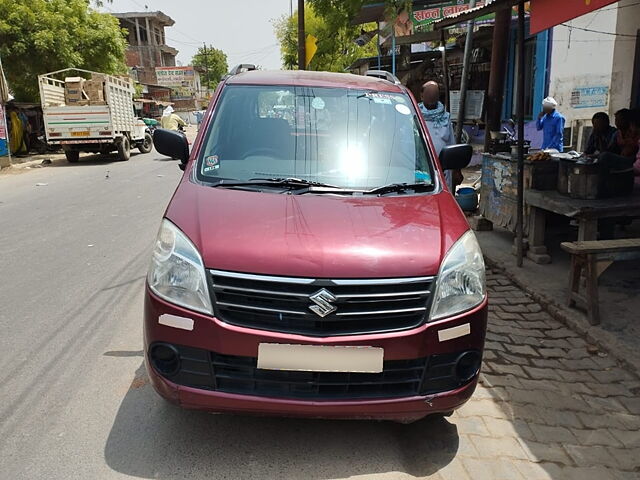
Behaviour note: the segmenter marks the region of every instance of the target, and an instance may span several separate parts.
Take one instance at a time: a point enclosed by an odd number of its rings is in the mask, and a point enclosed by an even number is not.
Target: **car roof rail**
[[[229,75],[236,75],[245,72],[257,70],[257,69],[256,65],[252,64],[237,64],[229,73]]]
[[[367,70],[364,75],[367,76],[374,77],[386,80],[396,85],[401,85],[400,80],[396,76],[391,73],[387,71],[381,70]]]

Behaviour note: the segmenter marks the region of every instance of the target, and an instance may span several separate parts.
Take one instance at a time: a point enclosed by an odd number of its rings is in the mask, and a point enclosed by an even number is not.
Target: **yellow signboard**
[[[307,67],[310,63],[316,53],[318,49],[317,44],[318,38],[310,34],[307,35],[305,44],[306,46],[306,56],[305,67]]]

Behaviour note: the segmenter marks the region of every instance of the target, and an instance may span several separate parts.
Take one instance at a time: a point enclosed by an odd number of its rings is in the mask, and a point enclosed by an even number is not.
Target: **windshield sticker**
[[[322,98],[318,97],[315,97],[312,101],[311,105],[314,109],[319,110],[323,110],[325,107],[325,102]]]
[[[394,99],[394,96],[386,94],[378,93],[368,93],[367,92],[366,97],[374,101],[375,103],[380,104],[384,104],[391,105],[392,103],[392,99]]]
[[[417,183],[431,183],[431,176],[428,172],[420,171],[419,170],[415,172],[415,179]]]
[[[396,110],[400,113],[404,115],[411,115],[411,111],[406,105],[400,104],[396,104],[395,107]]]
[[[216,155],[211,155],[213,156],[208,156],[205,158],[205,162],[206,166],[212,167],[219,166],[219,157]]]
[[[219,157],[216,155],[210,155],[212,156],[207,156],[205,159],[205,165],[203,169],[204,173],[209,172],[216,170],[220,167],[219,161]]]

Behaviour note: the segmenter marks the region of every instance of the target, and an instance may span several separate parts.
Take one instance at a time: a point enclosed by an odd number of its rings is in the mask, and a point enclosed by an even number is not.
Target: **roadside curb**
[[[485,254],[485,260],[488,267],[500,272],[532,298],[555,319],[585,338],[591,343],[597,346],[630,370],[633,375],[640,378],[640,356],[618,340],[615,335],[596,326],[589,325],[587,319],[577,312],[571,310],[532,288],[515,274],[507,269],[498,261],[493,260]]]

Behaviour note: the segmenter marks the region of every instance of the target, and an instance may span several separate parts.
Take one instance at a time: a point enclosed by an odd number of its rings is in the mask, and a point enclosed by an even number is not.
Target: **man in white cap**
[[[543,110],[540,114],[537,121],[537,130],[544,133],[543,138],[542,149],[554,149],[563,153],[565,119],[556,109],[558,105],[555,99],[551,97],[546,97],[543,102]]]
[[[186,127],[186,122],[176,114],[175,114],[172,106],[168,106],[164,109],[161,121],[161,128],[177,131],[179,128],[179,126]]]

